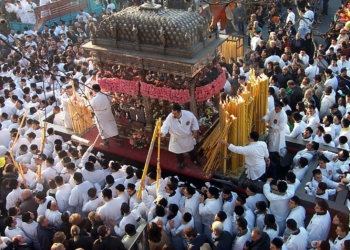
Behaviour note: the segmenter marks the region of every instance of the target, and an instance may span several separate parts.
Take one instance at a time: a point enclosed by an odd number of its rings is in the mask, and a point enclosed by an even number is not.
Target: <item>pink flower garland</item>
[[[195,97],[197,102],[201,102],[209,99],[214,95],[220,92],[220,91],[224,86],[226,82],[225,72],[224,74],[223,70],[216,80],[204,86],[198,87],[196,87],[195,93]]]
[[[139,90],[139,82],[137,81],[132,81],[116,78],[99,78],[97,75],[97,81],[103,91],[108,91],[113,92],[122,93],[130,95],[137,95]]]
[[[184,90],[178,90],[172,89],[165,87],[157,87],[151,84],[146,84],[148,83],[141,82],[140,85],[140,92],[142,96],[147,96],[155,99],[159,99],[178,103],[185,103],[190,102],[191,99],[190,94],[188,89]]]
[[[141,82],[139,87],[139,81],[130,81],[122,79],[116,78],[99,78],[99,74],[97,74],[97,81],[103,91],[106,91],[122,93],[132,95],[138,94],[139,90],[142,96],[147,96],[151,98],[164,100],[181,104],[190,102],[191,100],[189,89],[181,90],[172,89],[165,87],[158,87],[154,85]],[[207,100],[220,91],[224,87],[226,80],[225,73],[222,71],[216,80],[204,86],[196,87],[195,92],[195,97],[197,102],[201,102]]]

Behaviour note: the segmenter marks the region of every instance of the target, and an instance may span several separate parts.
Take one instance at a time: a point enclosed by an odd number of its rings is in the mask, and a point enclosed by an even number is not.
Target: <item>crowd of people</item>
[[[1,192],[0,249],[62,250],[67,249],[139,249],[143,247],[138,240],[145,227],[148,234],[147,242],[150,250],[167,249],[231,249],[235,250],[248,249],[316,249],[320,250],[337,249],[341,250],[350,249],[350,238],[347,215],[339,213],[332,218],[326,201],[350,181],[348,172],[350,136],[350,93],[348,33],[345,28],[333,22],[325,44],[315,49],[311,35],[315,16],[311,9],[301,1],[299,28],[295,30],[296,14],[290,7],[284,27],[281,20],[274,18],[278,12],[278,5],[271,14],[270,33],[267,43],[262,40],[262,30],[267,28],[260,7],[250,18],[246,31],[250,44],[243,59],[238,60],[221,58],[220,65],[226,70],[227,80],[223,96],[238,96],[249,77],[249,69],[254,68],[261,71],[270,78],[268,114],[260,121],[268,124],[270,135],[267,143],[258,141],[259,136],[255,131],[250,134],[247,149],[220,141],[232,151],[246,156],[247,178],[264,181],[263,193],[259,193],[256,185],[248,185],[245,195],[237,195],[230,187],[218,188],[207,183],[205,187],[198,187],[170,176],[160,180],[157,188],[157,177],[161,172],[149,172],[145,181],[141,180],[142,170],[121,164],[113,159],[105,159],[101,153],[93,154],[94,145],[87,147],[64,141],[51,127],[42,133],[42,121],[52,110],[55,124],[72,128],[68,105],[73,101],[85,102],[94,108],[96,117],[104,123],[96,123],[103,140],[102,147],[109,147],[108,137],[119,141],[117,128],[112,126],[110,108],[99,106],[109,104],[96,81],[98,67],[82,46],[89,41],[91,21],[98,27],[98,23],[115,11],[116,6],[110,1],[98,16],[81,11],[69,25],[62,21],[37,32],[26,28],[23,33],[10,30],[8,37],[1,34],[0,83],[0,155],[3,160]],[[285,136],[309,141],[305,149],[297,153],[290,170],[280,181],[276,174],[266,173],[265,166],[271,165],[271,155],[285,156]],[[315,155],[319,156],[317,169],[313,170],[313,178],[304,188],[308,194],[318,197],[311,220],[307,223],[305,210],[295,193],[308,169],[308,164]],[[179,150],[183,145],[176,145],[169,151],[176,152],[180,170],[183,168],[183,152],[189,152],[194,163],[200,167],[193,145],[198,123],[193,121],[189,148]],[[186,127],[187,123],[181,123],[182,116],[195,117],[175,105],[167,123],[162,129],[162,136],[169,132],[174,136],[171,126]],[[233,26],[243,33],[246,19],[242,5],[238,3],[233,15],[235,19]],[[22,21],[29,22],[29,13],[16,12],[22,3],[18,1],[17,6],[8,4]],[[342,148],[338,154],[318,150],[320,144]],[[138,190],[142,187],[141,198],[137,198]]]

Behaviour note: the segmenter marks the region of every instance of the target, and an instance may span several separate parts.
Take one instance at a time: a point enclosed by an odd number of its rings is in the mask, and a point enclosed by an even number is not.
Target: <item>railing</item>
[[[80,9],[84,9],[88,8],[88,0],[80,0],[76,1],[68,0],[62,0],[55,2],[42,6],[38,6],[34,11],[37,18],[37,24],[41,24],[45,22],[71,13],[79,11]]]

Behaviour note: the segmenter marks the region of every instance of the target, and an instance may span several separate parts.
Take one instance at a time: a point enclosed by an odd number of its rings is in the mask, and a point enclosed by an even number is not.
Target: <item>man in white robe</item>
[[[25,15],[27,16],[26,20],[27,18],[27,23],[33,24],[37,24],[35,23],[37,22],[34,10],[37,6],[35,3],[30,0],[27,0],[27,2],[25,6],[24,4]]]
[[[111,189],[104,189],[102,192],[102,196],[104,200],[105,204],[100,203],[101,206],[95,211],[100,215],[102,219],[105,223],[109,223],[111,221],[115,222],[117,225],[121,221],[122,217],[121,211],[122,201],[119,197],[115,198],[113,198]]]
[[[325,200],[322,199],[318,200],[314,208],[316,213],[314,214],[309,223],[306,229],[309,234],[308,241],[308,247],[309,249],[312,245],[310,244],[314,241],[325,240],[327,240],[331,225],[331,217],[329,212],[328,211],[329,207],[327,202]]]
[[[303,249],[307,249],[308,236],[308,232],[306,231],[304,227],[297,227],[297,222],[293,219],[288,219],[286,223],[287,225],[287,231],[288,229],[290,235],[289,236],[285,242],[284,245],[285,246],[287,250]]]
[[[101,93],[101,87],[97,84],[92,85],[92,93],[93,97],[90,101],[92,111],[95,115],[95,123],[98,129],[100,135],[104,142],[99,145],[103,147],[109,148],[109,138],[113,137],[116,141],[120,147],[122,142],[119,136],[119,134],[116,122],[113,115],[111,108],[111,103],[107,95]]]
[[[65,127],[69,129],[73,129],[72,119],[70,113],[69,109],[69,105],[73,105],[73,101],[80,101],[78,96],[73,90],[72,85],[68,85],[65,89],[66,89],[65,93],[61,96],[62,107],[64,115],[64,123]],[[53,113],[57,114],[56,112]]]
[[[266,164],[268,167],[270,163],[269,154],[266,143],[262,141],[258,141],[260,135],[254,131],[250,133],[248,140],[249,140],[249,145],[245,146],[237,146],[228,143],[224,140],[221,140],[218,142],[228,147],[229,150],[235,153],[240,154],[245,156],[245,163],[247,178],[252,180],[256,180],[264,176],[266,169]],[[283,112],[285,111],[280,111]]]
[[[62,224],[61,215],[62,215],[59,211],[59,206],[58,208],[57,202],[53,201],[49,201],[47,204],[47,209],[45,212],[45,216],[49,221],[51,226],[55,227],[56,228],[60,228],[61,224]]]
[[[41,249],[38,239],[37,232],[38,223],[34,220],[35,216],[32,212],[27,211],[22,214],[22,219],[23,223],[22,225],[22,229],[24,232],[32,241],[35,249]]]
[[[199,127],[197,119],[194,114],[189,111],[183,110],[179,104],[174,104],[172,109],[172,113],[168,115],[161,128],[160,136],[163,137],[168,133],[170,134],[169,151],[175,153],[177,159],[178,165],[178,169],[182,169],[184,165],[184,156],[183,154],[188,152],[192,161],[195,165],[200,166],[198,159],[197,152],[195,148],[195,140]]]
[[[286,147],[285,138],[285,127],[288,121],[287,116],[284,110],[282,109],[283,105],[281,102],[276,102],[275,105],[275,109],[270,112],[262,118],[261,122],[267,122],[268,124],[267,128],[269,129],[269,133],[268,146],[269,152],[275,152],[279,153],[282,157],[283,156],[285,155],[281,154],[281,149],[283,149]]]

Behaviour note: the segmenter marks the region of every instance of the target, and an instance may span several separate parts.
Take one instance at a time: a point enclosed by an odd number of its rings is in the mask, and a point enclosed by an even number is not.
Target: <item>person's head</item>
[[[249,135],[248,141],[249,140],[251,142],[255,142],[259,140],[259,133],[255,131],[252,131]]]
[[[105,225],[102,225],[97,228],[97,232],[98,236],[102,237],[102,238],[106,237],[110,235],[110,229],[109,227]]]
[[[315,205],[314,209],[316,213],[326,213],[328,211],[329,207],[328,203],[323,199],[317,199],[317,201]]]
[[[287,227],[287,228],[290,232],[294,232],[297,231],[298,227],[297,226],[297,222],[293,219],[288,219],[286,223]]]
[[[246,189],[246,194],[249,196],[254,196],[257,192],[257,188],[254,184],[250,184]]]
[[[257,201],[255,205],[256,207],[256,211],[257,209],[258,213],[266,213],[267,211],[267,205],[265,201]]]
[[[61,243],[65,242],[66,238],[66,236],[63,232],[59,231],[55,233],[52,240],[53,240],[54,243]]]
[[[161,233],[162,228],[158,226],[155,222],[152,222],[148,223],[148,232],[149,240],[156,243],[160,241],[161,239],[162,234]]]
[[[102,192],[102,196],[105,201],[107,201],[111,200],[113,196],[112,194],[112,190],[108,189],[104,189]]]
[[[224,211],[220,211],[215,215],[214,219],[215,221],[219,221],[223,223],[225,223],[223,222],[227,219],[227,215]]]
[[[273,239],[272,240],[270,243],[270,250],[281,250],[283,245],[283,243],[282,239],[281,239],[277,237]]]
[[[38,215],[37,221],[38,225],[39,225],[43,227],[47,227],[49,225],[49,221],[44,215],[40,215],[39,217]]]
[[[337,235],[341,237],[346,237],[344,236],[348,235],[349,231],[349,227],[345,221],[344,223],[342,223],[338,224],[336,229],[335,231]]]
[[[137,232],[135,226],[132,224],[126,224],[125,227],[125,231],[126,235],[131,236],[135,235]]]
[[[330,244],[328,240],[327,241],[325,240],[319,240],[317,243],[317,250],[327,250],[331,249],[330,246]]]
[[[310,138],[313,133],[313,129],[310,127],[306,127],[304,130],[303,134],[303,138]]]
[[[256,242],[256,241],[260,240],[263,235],[263,231],[258,227],[255,227],[252,229],[251,236],[252,241]]]
[[[215,236],[218,237],[222,234],[224,230],[223,225],[223,223],[219,221],[214,221],[212,224],[212,231]]]
[[[197,237],[197,232],[195,228],[190,226],[191,227],[187,227],[184,231],[185,232],[183,232],[186,238],[190,240],[191,240]]]
[[[274,111],[277,113],[281,112],[283,105],[283,103],[279,101],[277,101],[276,103],[275,101],[274,107]]]
[[[264,224],[266,225],[267,229],[272,228],[272,229],[276,229],[276,223],[275,216],[272,214],[266,214],[264,218]]]
[[[348,220],[348,216],[346,214],[342,213],[338,212],[340,213],[338,213],[333,217],[332,224],[337,225],[343,222]]]
[[[219,197],[219,190],[215,187],[210,187],[207,192],[207,197],[210,198],[218,199]]]
[[[181,106],[178,104],[174,104],[172,108],[172,115],[174,119],[179,119],[181,116]]]
[[[286,182],[282,181],[281,181],[277,184],[277,188],[280,193],[285,193],[288,187]]]
[[[300,198],[297,196],[293,196],[290,200],[288,204],[288,207],[291,209],[298,207],[300,204]]]
[[[312,141],[307,144],[306,145],[306,149],[309,151],[315,151],[313,150],[317,151],[319,148],[319,143],[314,141]]]

